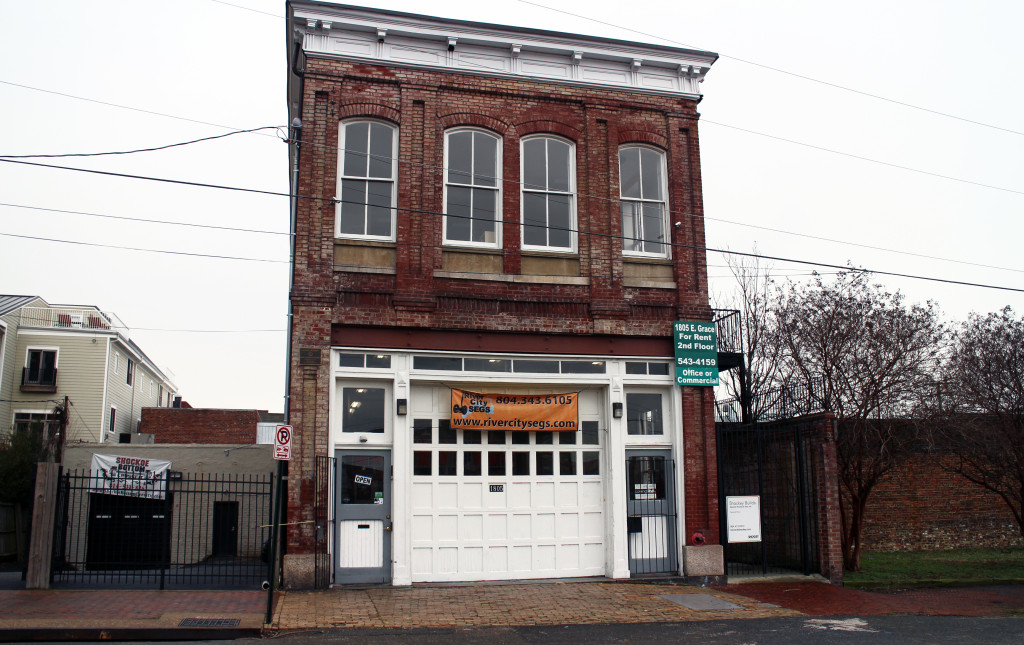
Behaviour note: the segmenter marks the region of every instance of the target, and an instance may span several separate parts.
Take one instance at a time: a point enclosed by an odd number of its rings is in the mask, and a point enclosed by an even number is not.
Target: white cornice
[[[717,56],[713,53],[542,31],[455,21],[351,7],[292,3],[294,14],[293,27],[307,55],[491,76],[527,78],[567,84],[625,89],[697,99],[701,97],[699,85]]]

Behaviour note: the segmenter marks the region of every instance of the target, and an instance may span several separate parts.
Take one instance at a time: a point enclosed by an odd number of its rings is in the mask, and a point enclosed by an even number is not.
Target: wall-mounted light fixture
[[[408,406],[407,399],[397,399],[396,404],[396,413],[400,416],[404,416],[408,414]]]
[[[613,417],[617,419],[622,418],[623,414],[623,404],[620,402],[613,402],[612,407]]]

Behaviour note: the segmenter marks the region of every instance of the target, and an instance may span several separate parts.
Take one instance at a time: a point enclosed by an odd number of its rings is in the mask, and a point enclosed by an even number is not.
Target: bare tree
[[[771,265],[761,263],[760,258],[728,255],[727,260],[729,268],[735,279],[735,290],[729,297],[719,298],[716,307],[739,310],[741,317],[743,366],[738,370],[726,372],[722,381],[726,396],[741,402],[745,422],[755,421],[761,416],[766,394],[777,383],[781,349],[772,312],[776,287],[771,274]]]
[[[951,470],[1001,497],[1013,514],[1020,532],[1024,538],[1024,318],[1017,318],[1009,306],[998,312],[983,316],[973,313],[956,334],[943,376],[937,402],[940,445],[954,454]]]
[[[779,292],[773,312],[782,354],[779,369],[783,378],[805,383],[810,391],[817,378],[823,384],[817,390],[821,405],[835,414],[838,420],[836,442],[841,493],[842,543],[845,568],[855,571],[860,569],[861,537],[866,504],[872,490],[908,452],[915,439],[915,425],[905,421],[918,402],[931,391],[936,365],[946,332],[934,303],[908,305],[900,293],[890,293],[870,282],[868,273],[859,271],[841,272],[833,282],[825,283],[819,275],[805,285],[790,284]]]

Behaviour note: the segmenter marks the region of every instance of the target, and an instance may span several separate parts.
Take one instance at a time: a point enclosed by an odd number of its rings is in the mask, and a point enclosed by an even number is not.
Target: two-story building
[[[154,364],[128,336],[127,329],[117,317],[94,306],[54,305],[37,296],[0,295],[0,420],[3,433],[38,428],[49,438],[54,438],[61,416],[53,411],[68,398],[71,405],[67,415],[68,432],[63,442],[116,443],[130,440],[130,434],[137,433],[142,407],[171,406],[177,390],[170,378]]]
[[[295,429],[289,473],[286,583],[294,587],[350,582],[392,583],[600,576],[675,575],[703,581],[722,579],[712,388],[676,385],[672,321],[709,321],[698,129],[699,84],[717,55],[709,52],[315,2],[288,2],[288,107],[295,126],[291,143],[294,243],[288,418]],[[500,410],[507,416],[467,427],[474,410]]]

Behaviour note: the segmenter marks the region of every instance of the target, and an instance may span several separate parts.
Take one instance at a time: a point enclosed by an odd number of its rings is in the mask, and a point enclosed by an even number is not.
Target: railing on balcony
[[[21,386],[21,392],[54,393],[57,391],[57,368],[24,367],[23,372]]]
[[[115,330],[126,331],[125,327],[116,315],[103,312],[93,308],[33,307],[23,307],[21,311],[19,325],[29,327],[58,328],[70,329]]]
[[[737,310],[725,309],[713,309],[713,320],[717,327],[717,334],[718,352],[733,353],[742,353],[741,311]]]

